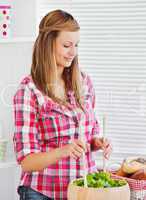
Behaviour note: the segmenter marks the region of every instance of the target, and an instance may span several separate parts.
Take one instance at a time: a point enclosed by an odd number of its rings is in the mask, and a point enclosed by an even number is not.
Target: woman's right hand
[[[69,144],[65,145],[60,149],[62,154],[62,157],[66,157],[70,156],[72,158],[76,159],[80,158],[83,154],[83,153],[87,151],[87,147],[86,145],[82,140],[78,139],[79,140],[74,140]]]

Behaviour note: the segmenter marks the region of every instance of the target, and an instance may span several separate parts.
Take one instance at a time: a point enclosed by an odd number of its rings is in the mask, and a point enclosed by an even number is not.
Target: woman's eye
[[[65,45],[64,46],[65,48],[69,48],[71,46]]]
[[[64,46],[65,48],[69,48],[71,46],[65,45]],[[76,44],[75,47],[78,47],[78,44]]]

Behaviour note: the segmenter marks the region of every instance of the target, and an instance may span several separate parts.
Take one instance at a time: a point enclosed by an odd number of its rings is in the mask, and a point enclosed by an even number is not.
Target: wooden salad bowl
[[[130,200],[130,191],[129,186],[128,184],[118,187],[99,188],[85,187],[81,186],[77,186],[73,184],[74,180],[70,182],[68,186],[68,190],[67,194],[68,200]]]

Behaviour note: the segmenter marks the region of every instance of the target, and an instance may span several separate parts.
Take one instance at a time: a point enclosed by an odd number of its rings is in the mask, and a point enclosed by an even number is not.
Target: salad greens
[[[87,183],[88,187],[99,188],[104,188],[115,187],[119,187],[127,184],[128,183],[124,180],[115,180],[111,178],[110,173],[106,172],[94,172],[96,173],[91,173],[87,175]],[[74,185],[79,186],[84,186],[84,182],[83,177],[82,179],[76,180],[73,182]]]

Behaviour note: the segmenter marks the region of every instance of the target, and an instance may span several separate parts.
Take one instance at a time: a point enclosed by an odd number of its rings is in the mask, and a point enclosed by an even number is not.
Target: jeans
[[[19,197],[20,195],[20,200],[54,200],[50,198],[32,189],[28,187],[24,186],[19,186],[18,191]]]

